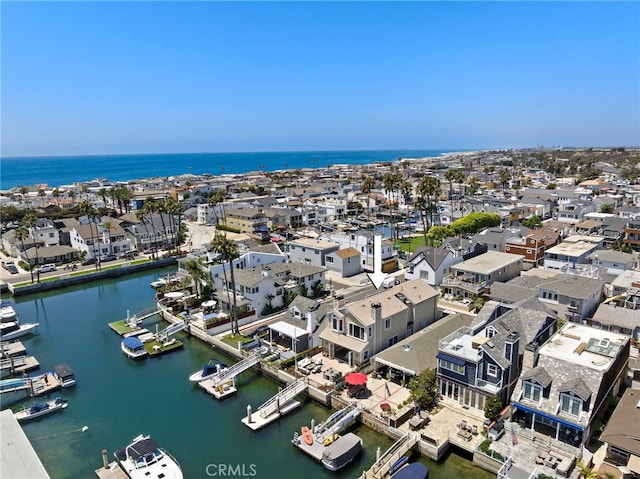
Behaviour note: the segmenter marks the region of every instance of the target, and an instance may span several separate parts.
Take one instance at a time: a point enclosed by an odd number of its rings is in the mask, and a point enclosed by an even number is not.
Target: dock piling
[[[252,414],[252,409],[250,405],[248,405],[247,408],[247,421],[248,423],[252,423],[251,412]]]
[[[103,449],[102,452],[103,467],[105,468],[105,469],[109,467],[107,452],[107,449]]]

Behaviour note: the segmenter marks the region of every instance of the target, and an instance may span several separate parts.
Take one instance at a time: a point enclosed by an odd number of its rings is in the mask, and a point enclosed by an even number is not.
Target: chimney
[[[512,358],[516,358],[519,354],[519,342],[520,334],[516,331],[511,331],[508,335],[505,340],[505,358],[512,362],[514,362]]]
[[[525,348],[523,352],[523,369],[531,369],[535,367],[537,362],[539,345],[538,347],[537,342],[530,342]]]
[[[375,323],[382,319],[382,311],[381,304],[379,303],[372,303],[371,306],[371,316]]]
[[[310,337],[315,330],[317,325],[317,313],[314,311],[309,311],[306,313],[307,325],[307,333],[308,333]]]

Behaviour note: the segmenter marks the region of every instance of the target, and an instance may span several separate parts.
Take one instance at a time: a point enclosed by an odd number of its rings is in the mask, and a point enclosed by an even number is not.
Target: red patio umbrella
[[[351,372],[353,373],[348,373],[344,378],[347,383],[351,385],[361,385],[366,384],[367,380],[368,379],[366,374],[358,372]]]

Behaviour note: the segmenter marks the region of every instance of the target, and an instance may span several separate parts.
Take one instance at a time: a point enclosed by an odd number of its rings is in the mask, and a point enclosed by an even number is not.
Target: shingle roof
[[[544,367],[539,366],[532,369],[522,375],[522,380],[530,379],[534,380],[544,388],[548,387],[552,383],[552,378]]]
[[[566,381],[558,387],[558,392],[573,392],[585,401],[588,400],[592,393],[581,377],[575,377]]]
[[[351,257],[360,256],[360,254],[356,249],[352,247],[347,248],[335,251],[334,254],[339,257],[343,259],[346,259]]]

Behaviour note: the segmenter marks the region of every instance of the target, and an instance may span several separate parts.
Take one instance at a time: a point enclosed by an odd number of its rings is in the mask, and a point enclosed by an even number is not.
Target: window
[[[464,366],[456,364],[452,362],[441,359],[439,359],[439,364],[440,368],[449,370],[455,372],[459,374],[464,374],[465,370]]]
[[[397,343],[398,341],[398,335],[394,336],[388,340],[388,345],[389,347]]]
[[[368,360],[369,356],[369,351],[367,350],[366,349],[363,353],[363,361],[364,361]]]
[[[319,255],[320,253],[317,249],[315,252],[316,255]]]
[[[386,318],[385,321],[385,329],[390,329],[391,325],[391,318]]]
[[[561,393],[561,408],[560,406],[561,411],[565,412],[574,416],[579,416],[582,404],[582,400],[576,397]]]
[[[426,280],[430,279],[429,278],[429,272],[426,270],[421,270],[420,273],[420,278]]]
[[[333,257],[328,256],[324,259],[326,259],[326,262],[331,263],[335,262],[334,261]]]
[[[523,381],[523,391],[522,395],[524,399],[525,398],[535,402],[540,402],[542,397],[542,387],[527,381]]]
[[[332,329],[337,332],[343,332],[344,325],[344,320],[338,316],[333,316],[332,321]]]
[[[349,323],[349,336],[351,336],[361,340],[364,340],[364,328],[355,324],[351,323]]]
[[[498,375],[498,368],[496,365],[492,364],[488,364],[487,367],[487,374],[488,376],[496,378]]]

